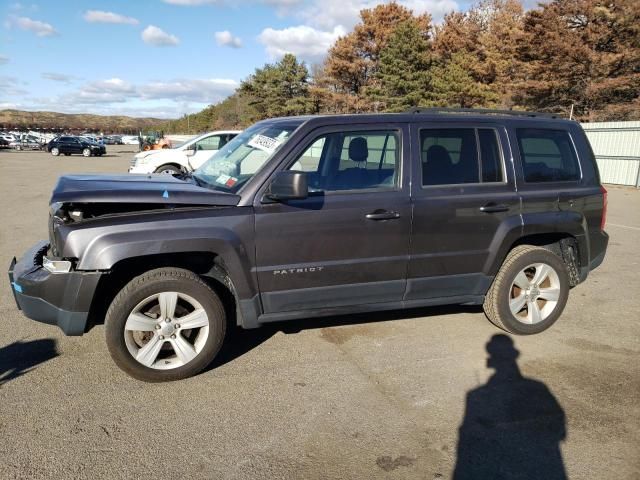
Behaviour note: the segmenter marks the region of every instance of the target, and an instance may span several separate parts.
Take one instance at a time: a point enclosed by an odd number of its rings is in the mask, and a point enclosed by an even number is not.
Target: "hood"
[[[139,159],[146,158],[152,155],[156,155],[162,152],[164,150],[149,150],[147,151],[143,151],[136,154],[134,156],[135,159]]]
[[[237,205],[240,199],[238,195],[210,190],[166,174],[139,175],[133,174],[125,175],[72,175],[60,177],[53,191],[50,203],[114,203],[173,205],[198,205],[233,206]]]
[[[134,155],[134,158],[138,160],[146,158],[151,157],[175,156],[177,152],[181,152],[184,150],[181,148],[164,148],[166,149],[151,150],[140,152]]]

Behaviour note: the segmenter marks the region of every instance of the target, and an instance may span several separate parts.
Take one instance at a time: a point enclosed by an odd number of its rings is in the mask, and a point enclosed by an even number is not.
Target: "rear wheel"
[[[159,167],[154,171],[154,173],[158,173],[174,175],[180,173],[180,169],[178,168],[174,165],[167,164]]]
[[[91,155],[91,150],[88,148],[84,148],[82,152],[83,156],[88,157],[92,156]]]
[[[187,270],[174,268],[163,268],[150,271],[134,279],[126,285],[114,299],[106,315],[105,324],[107,346],[114,361],[121,369],[136,379],[151,382],[173,381],[197,374],[213,360],[221,348],[225,336],[226,320],[224,308],[217,295],[195,274]]]
[[[497,326],[511,333],[524,335],[542,332],[551,326],[560,316],[566,305],[570,286],[567,268],[563,260],[549,250],[539,247],[524,245],[514,248],[508,255],[485,298],[484,309],[489,320]]]

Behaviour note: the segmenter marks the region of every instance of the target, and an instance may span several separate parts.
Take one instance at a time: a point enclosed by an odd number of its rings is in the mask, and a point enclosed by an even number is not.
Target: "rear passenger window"
[[[504,181],[502,156],[498,141],[497,133],[494,129],[452,128],[450,129],[426,129],[421,131],[421,153],[423,186],[444,185],[489,182],[500,182]]]
[[[535,129],[517,129],[516,133],[524,172],[525,181],[533,183],[540,182],[575,181],[580,179],[578,160],[568,132],[561,130]]]

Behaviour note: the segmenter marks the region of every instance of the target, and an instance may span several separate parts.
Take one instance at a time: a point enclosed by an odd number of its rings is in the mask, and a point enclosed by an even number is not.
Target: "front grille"
[[[130,165],[131,167],[135,167],[136,165],[136,161],[137,161],[135,158],[130,161]]]

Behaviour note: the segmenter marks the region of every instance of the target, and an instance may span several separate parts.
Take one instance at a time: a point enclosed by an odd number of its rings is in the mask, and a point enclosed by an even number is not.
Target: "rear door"
[[[308,310],[401,301],[405,291],[411,220],[409,192],[409,172],[401,166],[408,153],[408,129],[406,125],[377,124],[364,126],[348,125],[319,129],[309,134],[292,154],[282,168],[306,172],[311,192],[308,198],[277,203],[264,201],[259,194],[256,198],[255,214],[257,273],[264,313]]]
[[[520,225],[520,201],[515,189],[513,167],[506,130],[498,123],[467,124],[457,123],[428,123],[412,125],[413,181],[412,197],[413,205],[413,227],[406,300],[453,297],[484,294],[490,285],[491,252],[498,249],[506,231]]]

